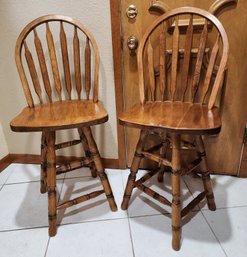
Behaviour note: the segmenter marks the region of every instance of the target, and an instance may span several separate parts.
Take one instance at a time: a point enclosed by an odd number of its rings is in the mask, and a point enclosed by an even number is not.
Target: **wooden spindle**
[[[181,89],[181,100],[184,101],[185,95],[187,88],[188,78],[190,63],[191,52],[193,36],[193,15],[190,16],[190,21],[187,29],[186,36],[184,51],[184,57],[182,70],[181,75],[181,85],[180,83]]]
[[[48,209],[49,229],[49,236],[55,236],[57,232],[57,228],[56,223],[57,219],[56,202],[57,201],[56,196],[56,158],[54,144],[55,146],[55,131],[50,131],[52,132],[46,132],[47,148],[47,181],[48,201]]]
[[[206,192],[204,191],[202,192],[195,198],[184,208],[182,209],[181,213],[181,217],[183,217],[189,213],[191,211],[205,198],[206,194]]]
[[[145,193],[150,196],[154,199],[165,205],[171,206],[172,205],[170,201],[169,201],[164,197],[156,192],[150,188],[142,184],[137,184],[136,182],[136,187]]]
[[[172,59],[171,76],[171,85],[170,87],[171,99],[174,100],[176,90],[177,78],[178,59],[179,47],[179,29],[178,25],[179,19],[177,15],[175,22],[175,27],[173,36],[172,51]]]
[[[148,66],[149,82],[149,87],[151,96],[151,100],[154,101],[155,86],[155,82],[154,67],[154,59],[153,48],[151,43],[151,39],[149,38],[147,50],[148,62]]]
[[[42,46],[41,42],[39,38],[36,30],[34,28],[34,41],[37,54],[40,67],[43,81],[46,93],[50,102],[52,102],[52,93],[50,81],[47,69],[46,63]]]
[[[97,190],[99,191],[95,191],[73,199],[65,202],[64,203],[59,205],[58,207],[57,205],[57,210],[64,209],[62,208],[67,208],[82,202],[84,202],[88,200],[92,199],[104,193],[104,190]]]
[[[76,89],[78,97],[78,99],[81,99],[81,88],[82,90],[81,81],[81,75],[80,58],[79,40],[78,36],[77,29],[75,26],[74,31],[73,47],[74,51],[74,65],[75,77]]]
[[[211,79],[214,68],[215,62],[218,54],[219,48],[219,33],[217,37],[217,38],[212,50],[208,66],[205,78],[204,83],[202,90],[202,98],[201,103],[205,102],[204,101],[209,88],[209,86]]]
[[[85,88],[87,100],[89,100],[89,96],[91,87],[91,50],[89,42],[89,38],[87,37],[86,41],[85,54]]]
[[[67,95],[68,93],[68,98],[71,99],[71,88],[72,90],[71,82],[70,69],[69,62],[68,51],[67,44],[67,40],[66,35],[64,29],[63,23],[61,20],[60,25],[60,39],[62,55],[63,64],[65,80]]]
[[[167,78],[166,69],[166,37],[165,32],[162,25],[162,32],[161,32],[159,41],[160,45],[159,67],[160,75],[160,86],[161,100],[164,100],[164,96],[166,87],[166,76]]]
[[[180,145],[181,136],[177,134],[171,134],[172,144],[172,246],[174,250],[179,250],[180,246],[181,232],[181,202],[180,198],[181,186],[181,178],[179,174],[179,170],[181,169]]]
[[[208,31],[208,23],[206,19],[205,22],[203,30],[201,34],[200,39],[199,47],[197,57],[194,74],[193,76],[192,89],[192,102],[194,102],[197,91],[199,86],[201,70],[203,61],[203,59],[205,52],[205,48],[207,39]]]
[[[30,73],[31,77],[34,87],[35,91],[38,96],[39,100],[41,104],[43,103],[42,94],[42,93],[38,77],[34,62],[31,52],[30,52],[28,47],[26,43],[26,41],[24,41],[25,55],[25,56]]]
[[[56,91],[58,95],[59,100],[62,100],[61,91],[61,84],[59,71],[57,59],[56,54],[53,37],[49,27],[49,25],[50,24],[46,23],[46,35],[49,52],[51,62],[52,70]]]

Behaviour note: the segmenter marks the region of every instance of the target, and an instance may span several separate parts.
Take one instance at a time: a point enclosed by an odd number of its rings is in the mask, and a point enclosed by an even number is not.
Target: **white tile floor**
[[[103,195],[85,203],[67,209],[58,213],[58,220],[60,224],[57,237],[49,238],[47,228],[47,196],[39,193],[39,166],[32,165],[13,164],[0,173],[0,257],[85,257],[167,257],[171,256],[200,257],[247,257],[247,197],[247,179],[242,179],[226,176],[213,176],[214,191],[218,208],[216,212],[209,211],[204,203],[193,211],[183,222],[182,245],[180,252],[173,251],[171,247],[171,221],[168,213],[169,209],[155,202],[138,191],[134,192],[128,212],[122,211],[120,207],[125,185],[127,179],[128,171],[106,170],[119,208],[118,212],[111,212]],[[77,171],[59,177],[58,186],[58,202],[62,201],[77,195],[83,194],[100,186],[99,180],[90,178],[89,171],[84,169],[85,172]],[[201,184],[199,180],[185,176],[182,184],[183,200],[186,205],[199,191]],[[148,183],[158,191],[165,191],[164,195],[170,195],[170,176],[165,174],[165,184],[159,184],[154,178]]]

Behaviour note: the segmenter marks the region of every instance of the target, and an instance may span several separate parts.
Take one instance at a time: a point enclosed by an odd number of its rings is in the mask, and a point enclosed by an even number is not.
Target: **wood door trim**
[[[124,108],[123,86],[122,83],[122,65],[123,61],[122,58],[121,35],[121,20],[119,0],[110,0],[111,23],[112,35],[113,58],[114,68],[115,93],[115,99],[117,119],[117,128],[118,146],[118,150],[119,168],[126,168],[126,151],[125,136],[124,127],[118,124],[118,118],[119,114],[123,112]]]

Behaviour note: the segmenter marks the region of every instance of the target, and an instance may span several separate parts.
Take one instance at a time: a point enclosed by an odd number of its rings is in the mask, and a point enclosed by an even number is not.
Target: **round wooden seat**
[[[132,127],[135,127],[143,129],[160,128],[165,129],[170,132],[176,131],[180,133],[193,134],[212,134],[219,133],[221,126],[221,122],[219,110],[216,106],[209,111],[208,106],[189,102],[176,102],[166,101],[164,102],[147,102],[143,105],[139,103],[135,105],[128,111],[119,116],[120,124]]]
[[[75,128],[79,126],[90,126],[102,123],[108,121],[108,115],[101,102],[99,101],[95,103],[91,100],[68,100],[66,101],[60,101],[38,105],[33,108],[27,107],[23,109],[21,113],[12,120],[10,124],[12,130],[19,132],[35,131],[52,130]]]

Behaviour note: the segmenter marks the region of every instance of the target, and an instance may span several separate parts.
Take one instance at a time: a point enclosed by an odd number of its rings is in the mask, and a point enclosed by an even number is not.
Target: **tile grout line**
[[[128,220],[129,232],[131,243],[132,250],[133,256],[133,257],[137,256],[135,255],[134,244],[132,234],[130,222],[130,218],[128,216]]]
[[[128,209],[126,210],[127,214],[127,218],[129,229],[129,234],[131,242],[131,246],[133,255],[133,257],[137,256],[135,254],[134,248],[134,244],[131,230],[130,220],[129,213]],[[123,173],[121,173],[122,183],[123,189],[125,192],[125,187],[124,182]]]
[[[201,213],[204,219],[209,227],[215,238],[220,246],[220,247],[224,253],[226,257],[228,257],[227,252],[226,254],[225,250],[222,245],[220,241],[216,235],[213,229],[210,225],[210,224],[206,218],[202,210],[200,210]]]
[[[46,248],[44,256],[45,257],[47,256],[48,249],[50,241],[50,237],[49,237]]]
[[[199,210],[201,213],[208,226],[213,234],[215,238],[220,246],[220,247],[224,253],[226,257],[228,257],[228,256],[225,251],[220,242],[218,238],[211,227],[204,214],[203,215],[203,210],[200,205],[201,204],[196,205],[198,206]],[[191,194],[193,198],[195,198],[193,194],[185,180],[183,179],[184,182],[186,186]],[[208,210],[209,212],[209,209]]]

